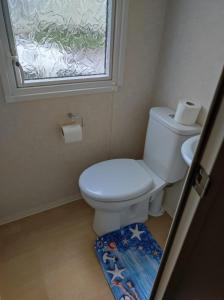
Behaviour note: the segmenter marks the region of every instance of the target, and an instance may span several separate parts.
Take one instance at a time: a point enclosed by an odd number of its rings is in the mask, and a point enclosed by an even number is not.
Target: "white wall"
[[[77,183],[79,175],[83,169],[96,162],[113,157],[129,157],[138,158],[142,156],[148,116],[148,109],[152,106],[164,105],[175,109],[179,98],[191,97],[199,99],[204,107],[200,120],[202,123],[213,95],[224,59],[224,0],[170,0],[167,10],[161,52],[160,47],[166,4],[166,0],[130,0],[128,42],[126,58],[124,86],[117,93],[86,95],[14,104],[4,104],[1,95],[0,114],[0,176],[1,180],[0,193],[0,222],[18,216],[67,201],[79,192]],[[85,137],[83,142],[69,145],[64,144],[57,125],[63,121],[66,113],[71,112],[82,114],[85,124]],[[167,189],[165,205],[172,215],[179,195],[180,183],[176,186]],[[160,50],[159,65],[157,63]]]
[[[214,93],[221,71],[224,61],[224,0],[170,0],[167,8],[164,32],[156,78],[152,96],[153,100],[152,105],[160,106],[164,105],[175,109],[179,100],[188,97],[193,99],[197,99],[201,102],[203,109],[198,122],[203,123]],[[172,215],[176,207],[179,192],[181,188],[181,182],[174,187],[167,189],[165,204],[166,208]]]
[[[0,114],[0,183],[0,222],[5,221],[71,200],[73,196],[78,194],[78,179],[81,172],[88,166],[96,162],[113,157],[129,157],[138,158],[142,157],[151,93],[163,27],[166,0],[130,0],[128,39],[126,58],[124,86],[117,93],[86,95],[12,104],[4,104],[1,95]],[[58,125],[64,121],[65,115],[69,112],[79,113],[84,117],[85,129],[83,142],[65,145],[61,136]]]

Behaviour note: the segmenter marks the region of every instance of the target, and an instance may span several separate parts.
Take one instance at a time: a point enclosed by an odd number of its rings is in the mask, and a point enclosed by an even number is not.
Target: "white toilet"
[[[174,119],[174,111],[168,108],[162,107],[150,109],[150,117],[147,132],[143,160],[123,159],[114,159],[98,163],[86,169],[81,175],[79,180],[79,184],[82,196],[89,205],[95,209],[95,213],[93,227],[95,231],[99,236],[135,222],[144,222],[148,219],[148,214],[156,216],[163,214],[162,203],[163,190],[166,185],[181,180],[185,175],[187,167],[181,156],[181,146],[184,141],[190,137],[200,133],[201,129],[200,125],[187,126],[177,123]]]

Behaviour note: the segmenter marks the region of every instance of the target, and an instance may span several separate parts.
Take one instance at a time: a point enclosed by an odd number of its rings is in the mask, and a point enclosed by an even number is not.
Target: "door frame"
[[[169,235],[167,240],[162,259],[155,282],[154,283],[150,298],[150,300],[156,300],[158,294],[161,281],[169,257],[171,253],[173,244],[177,234],[181,220],[189,198],[190,193],[200,166],[200,163],[202,159],[212,131],[215,125],[216,119],[224,97],[224,68],[223,68],[210,108],[208,114],[195,155],[194,159],[190,168],[188,172],[187,178],[180,198],[177,210],[174,217]],[[172,270],[173,271],[176,265],[179,254],[173,267]],[[167,281],[166,289],[168,284],[168,283],[170,276]],[[188,229],[189,230],[191,223]]]

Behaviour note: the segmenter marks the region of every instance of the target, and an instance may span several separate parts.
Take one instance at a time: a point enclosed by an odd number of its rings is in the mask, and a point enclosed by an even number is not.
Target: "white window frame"
[[[60,79],[55,80],[48,79],[49,85],[41,85],[41,80],[37,86],[30,86],[30,84],[26,84],[26,87],[19,87],[16,78],[12,61],[12,55],[10,49],[6,27],[4,21],[2,6],[0,4],[0,76],[3,87],[5,99],[6,103],[32,100],[44,98],[67,96],[81,94],[87,94],[103,92],[115,92],[122,84],[123,80],[124,62],[127,31],[128,8],[129,0],[112,0],[112,21],[111,21],[113,32],[113,37],[110,38],[110,65],[108,69],[110,70],[109,74],[102,75],[84,76],[80,79],[67,80],[63,79],[63,83],[57,84]]]

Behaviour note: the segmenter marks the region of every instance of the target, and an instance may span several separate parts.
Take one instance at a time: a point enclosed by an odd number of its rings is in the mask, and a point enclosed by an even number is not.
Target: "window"
[[[0,12],[0,38],[2,46],[0,55],[3,85],[5,88],[6,100],[11,101],[58,95],[98,91],[111,91],[119,85],[122,70],[121,69],[124,52],[125,24],[127,12],[127,0],[3,0]]]

